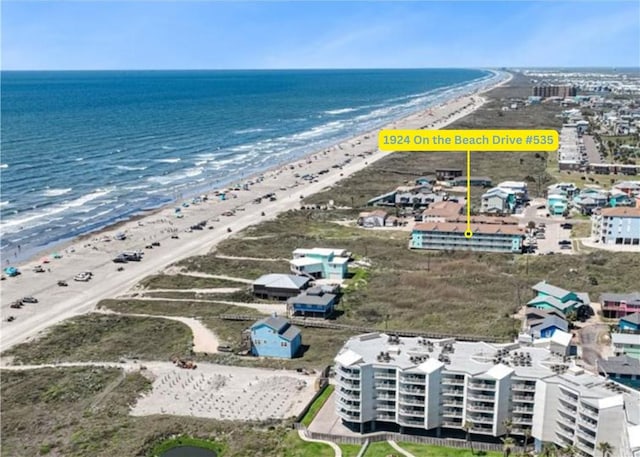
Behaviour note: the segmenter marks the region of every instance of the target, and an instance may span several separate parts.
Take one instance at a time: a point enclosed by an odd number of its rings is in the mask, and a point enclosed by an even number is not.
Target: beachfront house
[[[300,329],[290,324],[286,319],[274,315],[255,322],[250,328],[251,336],[251,352],[254,356],[284,358],[290,359],[296,356],[301,347],[302,341],[301,333]]]
[[[635,312],[619,319],[618,327],[621,331],[626,332],[636,332],[640,334],[640,312]]]
[[[379,227],[384,227],[386,222],[387,214],[384,210],[375,210],[368,212],[361,212],[358,217],[357,224],[362,227],[368,228]]]
[[[337,295],[320,286],[316,286],[308,289],[303,293],[291,298],[287,302],[287,306],[289,315],[300,315],[306,317],[315,317],[328,318],[333,314],[334,308],[337,301]]]
[[[416,224],[412,230],[409,249],[452,250],[479,251],[490,252],[521,253],[524,230],[515,225],[490,223],[475,223],[472,219],[472,228],[473,235],[470,239],[465,236],[467,229],[466,222],[462,220],[458,222],[428,222]]]
[[[588,317],[591,312],[590,304],[588,294],[572,292],[549,284],[545,281],[541,281],[532,287],[536,295],[533,299],[528,302],[526,306],[546,310],[556,310],[560,312],[565,316],[575,311],[577,318]]]
[[[562,313],[554,309],[549,310],[530,308],[526,310],[525,321],[525,332],[535,338],[547,338],[552,337],[555,332],[558,331],[568,332],[569,328],[569,325]]]
[[[437,168],[435,171],[437,181],[444,181],[453,179],[459,177],[463,176],[463,170],[460,168]]]
[[[290,266],[292,273],[315,279],[320,279],[341,280],[346,278],[348,274],[348,264],[350,257],[348,253],[342,249],[312,248],[311,249],[299,248],[293,251],[293,258],[290,262]]]
[[[625,354],[636,359],[640,359],[640,335],[636,333],[612,333],[611,338],[615,355],[618,356]]]
[[[258,298],[267,299],[286,300],[299,294],[310,285],[310,278],[304,276],[284,274],[266,274],[254,281],[252,285],[254,295]]]
[[[525,202],[529,200],[528,191],[528,186],[526,182],[522,181],[506,181],[499,183],[497,187],[514,192],[517,202],[521,203]]]
[[[603,293],[600,297],[600,302],[604,318],[621,318],[629,314],[640,312],[640,291],[627,294],[611,293]]]
[[[640,390],[640,360],[630,357],[627,354],[615,357],[609,357],[608,359],[598,360],[598,372],[600,375],[612,380],[636,389]]]
[[[555,216],[561,216],[566,214],[568,210],[568,201],[567,196],[559,192],[551,194],[547,196],[547,209],[550,215]]]
[[[481,212],[488,213],[511,214],[515,212],[516,204],[516,196],[514,191],[498,187],[494,187],[483,194],[481,198]]]
[[[440,198],[436,193],[434,193],[431,185],[425,184],[426,185],[410,186],[400,186],[395,190],[394,202],[396,206],[407,207],[422,207],[426,206],[430,203],[435,201]]]
[[[483,187],[487,188],[492,186],[492,181],[489,177],[477,176],[469,176],[469,182],[472,187]],[[450,187],[467,187],[467,177],[465,176],[460,177],[454,178],[446,182],[446,185]]]

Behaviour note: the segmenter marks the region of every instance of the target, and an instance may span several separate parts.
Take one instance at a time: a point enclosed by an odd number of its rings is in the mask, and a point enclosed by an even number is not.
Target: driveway
[[[587,325],[577,332],[582,350],[582,358],[585,364],[595,368],[598,360],[602,359],[606,351],[606,347],[609,343],[609,326],[605,324],[595,324],[591,325]]]

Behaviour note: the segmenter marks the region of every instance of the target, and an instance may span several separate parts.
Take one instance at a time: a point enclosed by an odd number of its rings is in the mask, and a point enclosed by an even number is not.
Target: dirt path
[[[160,292],[161,293],[175,293],[173,292],[182,293],[199,293],[204,294],[211,293],[209,294],[224,293],[232,293],[241,290],[240,288],[232,288],[229,287],[225,288],[202,288],[180,289],[143,289],[134,293],[143,293],[143,294]]]

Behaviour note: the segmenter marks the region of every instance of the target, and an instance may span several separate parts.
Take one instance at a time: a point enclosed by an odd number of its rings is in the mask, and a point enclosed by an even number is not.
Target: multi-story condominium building
[[[524,230],[516,225],[484,223],[472,223],[471,229],[473,233],[472,238],[465,238],[467,227],[465,222],[434,222],[420,223],[415,225],[411,235],[410,249],[455,250],[462,250],[495,252],[522,253]]]
[[[600,301],[602,309],[603,315],[606,318],[620,318],[633,313],[640,312],[640,292],[634,292],[626,294],[612,293],[603,293],[600,297]]]
[[[577,88],[573,86],[569,85],[543,85],[541,86],[534,86],[532,89],[532,95],[542,97],[544,98],[549,97],[560,97],[564,98],[569,97],[573,97],[577,95]]]
[[[592,216],[592,235],[598,242],[608,245],[613,245],[636,246],[640,248],[640,208],[628,207],[616,207],[612,208],[603,208],[600,213]]]
[[[543,347],[522,346],[518,344],[491,344],[483,342],[462,342],[451,339],[435,340],[417,337],[406,338],[377,333],[350,338],[335,359],[335,409],[345,426],[361,433],[388,429],[438,436],[464,436],[465,424],[476,439],[495,440],[507,433],[523,436],[529,430],[538,450],[545,441],[560,444],[576,444],[582,457],[595,457],[597,443],[606,441],[616,449],[616,455],[633,456],[632,451],[640,451],[640,445],[630,433],[640,430],[640,394],[601,377],[584,373],[576,367],[571,367],[564,356]],[[564,415],[572,415],[573,422],[568,422]]]

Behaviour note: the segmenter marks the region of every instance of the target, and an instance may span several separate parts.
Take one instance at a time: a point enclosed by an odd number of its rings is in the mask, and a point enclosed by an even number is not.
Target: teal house
[[[637,313],[630,314],[620,318],[618,325],[619,329],[624,332],[640,332],[640,312],[635,312]]]
[[[531,287],[537,295],[527,303],[527,307],[531,307],[544,310],[557,310],[566,315],[572,312],[576,312],[579,318],[588,316],[591,309],[589,305],[590,301],[587,294],[572,292],[552,285],[543,281]]]
[[[300,349],[302,342],[300,329],[290,324],[286,319],[274,315],[260,320],[256,322],[252,325],[250,330],[251,336],[251,352],[254,356],[284,358],[294,358]]]
[[[346,278],[348,274],[348,264],[350,256],[345,250],[339,249],[317,248],[307,249],[300,248],[293,251],[293,258],[290,262],[291,273],[316,279],[326,279],[341,280]]]
[[[547,201],[547,207],[550,215],[563,215],[567,212],[568,208],[568,200],[565,194],[559,193],[555,193],[548,196]]]

